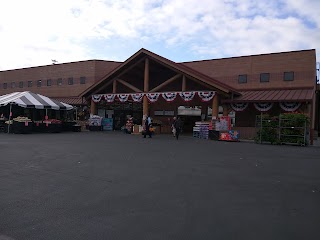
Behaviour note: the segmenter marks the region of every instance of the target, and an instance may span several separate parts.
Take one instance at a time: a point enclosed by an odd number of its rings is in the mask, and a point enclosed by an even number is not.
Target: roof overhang
[[[224,103],[249,102],[309,102],[313,100],[315,90],[313,89],[280,89],[278,90],[258,90],[244,91],[240,91],[241,96],[233,98],[234,99],[227,99],[223,100]]]

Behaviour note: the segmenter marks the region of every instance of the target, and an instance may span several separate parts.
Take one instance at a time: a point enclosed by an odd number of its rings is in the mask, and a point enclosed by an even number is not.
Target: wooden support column
[[[228,106],[229,105],[225,104],[223,106],[223,116],[228,116]]]
[[[218,119],[219,109],[219,98],[218,94],[215,94],[215,95],[212,102],[212,118],[214,119]]]
[[[183,75],[182,82],[182,91],[186,91],[186,79],[185,75]]]
[[[90,114],[91,114],[95,115],[97,111],[97,107],[95,102],[91,99]]]
[[[117,93],[117,82],[114,78],[113,83],[113,93]]]
[[[144,93],[148,93],[149,89],[149,60],[147,57],[145,60],[144,78]],[[145,117],[149,114],[148,109],[148,100],[146,96],[144,96],[143,99],[143,117]]]

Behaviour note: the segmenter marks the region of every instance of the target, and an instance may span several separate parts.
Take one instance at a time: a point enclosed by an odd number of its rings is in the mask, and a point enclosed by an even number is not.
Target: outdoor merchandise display
[[[193,128],[193,137],[195,137],[203,139],[208,139],[209,135],[209,127],[210,123],[208,122],[206,122],[202,121],[204,122],[197,121],[199,122],[195,122],[195,126]]]
[[[198,138],[205,139],[215,140],[226,141],[239,141],[239,132],[231,129],[231,118],[228,116],[223,116],[217,119],[212,119],[212,121],[208,122],[203,121],[201,122],[196,122],[194,127],[193,128],[193,136]]]
[[[102,117],[101,117],[97,115],[90,115],[89,122],[89,130],[92,131],[102,131],[102,124],[101,126],[102,121]]]

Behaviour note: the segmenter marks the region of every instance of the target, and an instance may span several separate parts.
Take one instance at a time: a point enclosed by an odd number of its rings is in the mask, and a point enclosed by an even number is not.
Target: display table
[[[75,132],[81,132],[81,125],[75,124],[77,125],[73,125],[72,127],[72,131]]]
[[[62,132],[62,124],[58,122],[47,121],[43,121],[41,128],[42,132],[49,133],[57,133]]]
[[[102,131],[103,129],[103,127],[101,126],[89,126],[89,130],[92,131]]]
[[[4,129],[6,125],[5,124],[5,120],[4,119],[0,119],[0,132],[4,132]]]
[[[67,122],[62,122],[62,130],[65,131],[74,131],[74,130],[73,126],[78,124],[76,123],[78,122],[73,121],[69,121]]]

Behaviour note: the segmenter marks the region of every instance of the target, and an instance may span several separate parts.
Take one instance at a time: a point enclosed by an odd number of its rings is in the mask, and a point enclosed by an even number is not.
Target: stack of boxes
[[[193,127],[193,137],[196,137],[202,139],[208,139],[209,133],[209,122],[196,122],[195,125],[195,127]]]

